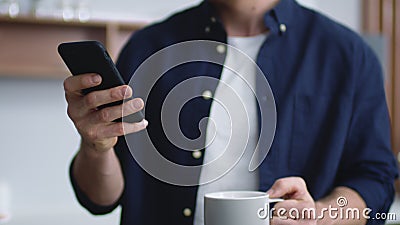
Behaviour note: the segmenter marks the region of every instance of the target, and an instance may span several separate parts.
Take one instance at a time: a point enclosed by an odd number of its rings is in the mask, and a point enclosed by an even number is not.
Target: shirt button
[[[283,34],[284,33],[287,31],[287,28],[285,24],[280,24],[280,30]]]
[[[226,51],[226,46],[224,45],[218,45],[216,48],[217,52],[221,54],[224,54]]]
[[[202,156],[202,152],[200,151],[193,151],[192,153],[192,157],[195,159],[200,159]]]
[[[209,90],[205,90],[202,94],[203,99],[208,100],[212,98],[212,92]]]
[[[185,208],[183,211],[183,215],[186,217],[190,217],[192,214],[192,210],[188,208]]]
[[[216,22],[216,18],[215,17],[211,17],[210,19],[212,23],[215,23]]]
[[[208,33],[210,32],[210,27],[208,25],[205,29],[205,32]]]

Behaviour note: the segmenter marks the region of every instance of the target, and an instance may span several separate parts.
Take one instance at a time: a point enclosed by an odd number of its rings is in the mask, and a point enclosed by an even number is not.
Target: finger
[[[65,79],[64,82],[64,88],[65,92],[78,93],[79,93],[84,89],[96,86],[100,84],[102,80],[100,75],[96,74],[83,74],[81,75],[75,76],[71,76]]]
[[[304,180],[300,178],[296,177],[291,177],[287,178],[283,178],[276,181],[268,192],[266,193],[270,195],[270,198],[279,198],[283,197],[300,200],[310,200],[308,192],[307,187]]]
[[[97,112],[98,119],[103,122],[111,122],[124,116],[126,116],[137,112],[143,109],[144,105],[144,103],[142,99],[138,98],[136,98],[119,105],[111,107],[107,107],[102,109]]]
[[[115,137],[122,136],[128,134],[137,132],[142,130],[146,128],[148,124],[149,123],[145,120],[140,121],[142,122],[134,123],[122,123],[124,122],[113,123],[107,126],[98,129],[97,132],[97,137],[95,138],[102,139]]]
[[[124,135],[125,135],[138,132],[145,129],[148,125],[148,121],[144,119],[140,122],[136,123],[123,123],[124,127]]]
[[[90,109],[93,109],[106,104],[122,100],[126,98],[128,98],[132,96],[132,89],[127,85],[123,85],[121,86],[120,86],[109,89],[98,91],[94,91],[88,94],[84,97],[86,107]]]
[[[274,217],[270,222],[271,225],[308,225],[313,224],[315,223],[310,223],[310,221],[304,220],[305,221],[299,220],[285,219],[277,218],[279,217]]]

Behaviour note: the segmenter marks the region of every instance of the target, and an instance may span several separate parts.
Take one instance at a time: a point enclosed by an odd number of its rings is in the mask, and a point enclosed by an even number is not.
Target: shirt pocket
[[[343,96],[313,95],[299,95],[295,97],[291,137],[291,145],[289,155],[289,168],[301,174],[309,173],[316,170],[329,167],[329,164],[337,165],[346,140],[347,131],[351,113],[351,105],[349,99]]]

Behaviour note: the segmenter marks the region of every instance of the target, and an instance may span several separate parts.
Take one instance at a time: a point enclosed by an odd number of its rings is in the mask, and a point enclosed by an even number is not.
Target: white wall
[[[167,1],[163,0],[152,0],[148,1],[138,0],[112,0],[114,1],[106,0],[39,0],[39,8],[52,13],[57,12],[63,5],[69,5],[76,8],[78,5],[83,3],[90,10],[92,17],[99,19],[104,19],[106,18],[120,20],[140,20],[151,21],[162,18],[168,15],[173,11],[179,10],[198,3],[202,0],[171,0]],[[29,13],[32,6],[33,5],[31,0],[19,0],[20,3],[21,13]]]
[[[296,0],[301,4],[308,7],[316,10],[345,25],[351,28],[356,31],[361,31],[361,22],[362,18],[361,3],[362,0]]]
[[[68,178],[68,170],[69,164],[79,144],[79,139],[77,133],[66,115],[66,105],[62,85],[62,80],[50,80],[36,79],[38,80],[0,78],[0,185],[2,190],[7,189],[9,202],[3,202],[1,205],[12,213],[13,218],[9,224],[32,225],[37,224],[46,225],[63,224],[67,225],[74,224],[117,224],[118,218],[118,211],[112,215],[102,219],[92,217],[79,206],[74,197]]]
[[[0,190],[9,189],[6,197],[0,193],[0,208],[5,208],[11,211],[13,218],[9,225],[50,225],[90,224],[94,225],[109,224],[118,224],[119,218],[119,211],[104,217],[93,217],[80,207],[76,201],[69,183],[68,174],[68,166],[78,146],[79,138],[75,130],[66,115],[66,105],[62,88],[62,80],[0,78]],[[149,1],[135,0],[91,0],[92,9],[96,11],[97,15],[120,16],[116,19],[161,18],[169,14],[175,9],[198,3],[200,0],[153,0]],[[323,11],[355,29],[359,30],[360,19],[359,0],[300,0],[315,8]],[[55,1],[47,0],[48,5],[55,5]],[[5,202],[5,198],[9,198],[10,202]]]
[[[198,0],[152,0],[148,1],[138,0],[120,0],[116,1],[102,0],[98,1],[94,0],[89,0],[95,18],[96,17],[101,17],[108,16],[117,18],[122,20],[125,19],[141,19],[154,20],[160,19],[166,16],[171,14],[171,12],[180,10],[199,3],[202,1]]]
[[[111,18],[121,20],[150,20],[159,19],[171,14],[171,12],[185,8],[189,6],[197,4],[201,2],[201,0],[171,0],[167,1],[163,0],[152,0],[150,1],[136,0],[64,0],[40,0],[42,7],[48,10],[54,11],[54,9],[60,8],[63,2],[67,2],[74,6],[78,5],[81,1],[91,9],[92,17],[99,18]],[[296,0],[302,4],[308,6],[324,13],[356,30],[360,28],[361,0]],[[20,0],[22,14],[28,12],[32,4],[30,0]]]

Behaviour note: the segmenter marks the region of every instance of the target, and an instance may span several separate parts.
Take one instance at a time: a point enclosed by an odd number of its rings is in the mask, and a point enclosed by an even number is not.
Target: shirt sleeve
[[[70,175],[70,180],[77,199],[79,203],[91,213],[94,215],[103,215],[111,212],[120,204],[120,200],[113,204],[108,206],[105,206],[99,205],[90,200],[88,196],[80,189],[73,175],[72,170],[75,159],[71,162],[71,163],[69,171]]]
[[[371,49],[365,44],[355,53],[353,58],[355,62],[353,72],[355,89],[351,122],[348,134],[346,148],[342,157],[338,179],[338,186],[346,186],[358,192],[372,211],[369,216],[371,217],[367,224],[382,224],[383,220],[376,219],[376,213],[387,213],[394,199],[394,181],[398,174],[398,167],[393,153],[391,149],[390,126],[390,121],[386,101],[382,71],[380,64]]]

